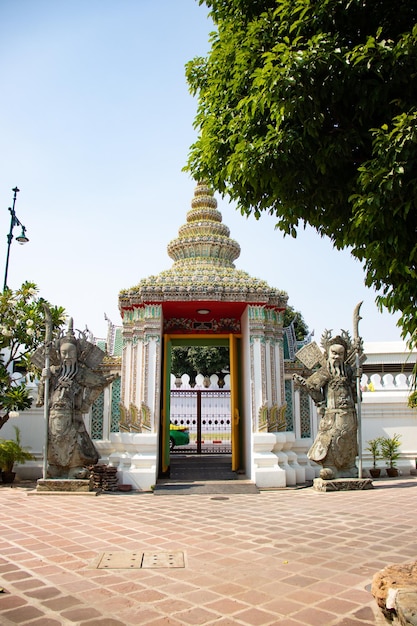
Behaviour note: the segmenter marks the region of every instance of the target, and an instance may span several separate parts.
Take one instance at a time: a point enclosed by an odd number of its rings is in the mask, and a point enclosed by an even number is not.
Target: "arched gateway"
[[[291,448],[295,440],[294,433],[278,432],[277,423],[285,408],[283,317],[287,302],[287,293],[270,287],[267,283],[235,268],[234,262],[240,255],[240,245],[230,237],[229,228],[224,224],[212,191],[205,183],[198,183],[186,222],[179,230],[178,237],[168,244],[168,254],[173,260],[172,268],[141,280],[137,286],[119,292],[119,306],[123,322],[123,346],[121,376],[121,405],[125,411],[136,410],[137,433],[112,433],[112,440],[125,450],[129,444],[132,453],[122,479],[141,489],[148,489],[158,478],[169,473],[170,461],[169,439],[170,403],[170,358],[172,346],[190,343],[206,345],[228,345],[230,358],[232,440],[232,469],[239,470],[261,487],[281,487],[288,484],[288,475],[295,477],[296,469],[305,477],[305,470],[297,463],[297,454],[284,449]],[[293,467],[287,464],[294,459]]]

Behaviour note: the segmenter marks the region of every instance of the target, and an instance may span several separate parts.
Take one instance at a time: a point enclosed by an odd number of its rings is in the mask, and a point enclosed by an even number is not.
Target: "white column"
[[[281,348],[280,342],[276,342],[274,351],[275,357],[276,384],[277,388],[276,391],[277,403],[281,405],[285,402],[285,393],[283,389],[282,371],[283,371],[282,363],[283,355]]]
[[[273,404],[273,388],[272,379],[273,381],[272,372],[272,362],[273,346],[271,345],[271,341],[267,340],[265,344],[265,379],[266,397],[265,399],[269,406]]]
[[[257,425],[258,417],[258,412],[263,403],[262,392],[262,345],[259,338],[254,338],[252,346],[253,360],[252,384],[251,385],[253,397],[253,403],[255,410],[255,419]]]
[[[133,345],[130,339],[124,346],[123,350],[122,361],[122,380],[121,399],[121,403],[128,407],[129,405],[131,390],[132,355]]]
[[[300,397],[300,390],[295,388],[293,397],[294,399],[293,413],[294,425],[294,432],[296,438],[301,438],[301,420]]]
[[[111,410],[112,384],[104,388],[103,414],[103,421],[102,430],[103,428],[102,439],[104,440],[109,438],[110,431],[111,417]]]

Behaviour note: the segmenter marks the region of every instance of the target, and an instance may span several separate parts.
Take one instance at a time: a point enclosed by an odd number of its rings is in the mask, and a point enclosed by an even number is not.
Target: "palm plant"
[[[365,448],[371,453],[373,460],[373,467],[375,470],[377,466],[376,464],[378,459],[381,458],[381,449],[380,451],[381,443],[381,439],[379,436],[378,438],[372,439],[368,441],[367,440],[368,446]]]
[[[382,437],[380,442],[381,448],[381,455],[386,461],[387,466],[390,468],[396,468],[396,461],[399,459],[400,455],[399,449],[401,444],[400,440],[402,435],[394,433],[392,437]]]
[[[14,426],[15,432],[15,439],[13,440],[0,439],[0,466],[3,472],[8,473],[13,472],[13,467],[15,463],[23,463],[34,458],[32,454],[26,448],[21,445],[20,434],[20,429],[16,426]]]

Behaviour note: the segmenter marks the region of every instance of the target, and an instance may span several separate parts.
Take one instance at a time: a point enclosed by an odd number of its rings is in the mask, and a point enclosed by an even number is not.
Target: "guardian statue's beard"
[[[59,377],[58,379],[58,383],[61,383],[73,380],[76,375],[78,371],[78,362],[72,363],[66,363],[62,364]]]
[[[331,375],[338,376],[346,376],[345,366],[343,362],[337,362],[333,364],[333,363],[329,362],[328,364],[328,368]]]

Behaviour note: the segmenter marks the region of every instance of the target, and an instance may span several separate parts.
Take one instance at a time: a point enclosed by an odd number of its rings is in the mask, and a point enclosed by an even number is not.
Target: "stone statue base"
[[[313,487],[316,491],[325,492],[339,491],[362,490],[374,488],[371,478],[341,478],[325,480],[321,478],[315,478],[313,482]]]
[[[37,484],[36,493],[67,493],[71,494],[78,493],[86,493],[93,492],[93,483],[92,479],[38,479]]]

